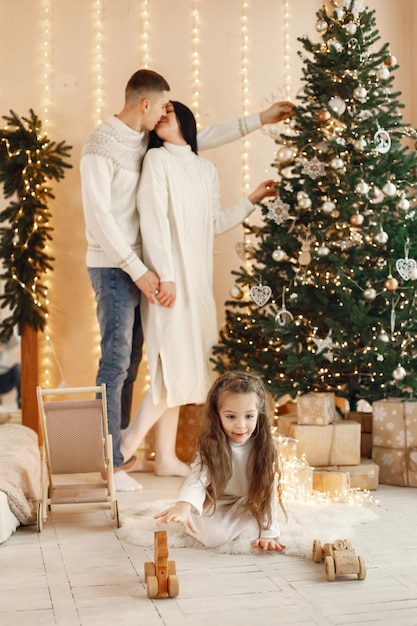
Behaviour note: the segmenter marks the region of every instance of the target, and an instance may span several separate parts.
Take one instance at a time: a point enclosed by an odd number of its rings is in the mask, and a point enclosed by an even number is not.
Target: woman
[[[221,211],[218,174],[214,164],[198,155],[196,123],[191,110],[182,103],[172,101],[167,106],[165,114],[155,128],[143,165],[138,193],[138,203],[143,244],[143,259],[147,267],[158,274],[161,282],[156,305],[142,301],[142,317],[151,386],[128,428],[123,431],[121,449],[125,459],[129,459],[151,427],[158,422],[157,428],[163,428],[163,437],[157,437],[155,472],[159,475],[187,475],[190,468],[176,458],[175,446],[179,407],[186,404],[204,402],[212,381],[209,359],[212,347],[217,341],[216,307],[212,289],[213,267],[213,240],[215,234],[222,233],[238,225],[255,209],[254,205],[265,197],[275,195],[274,180],[269,180],[260,184],[249,196],[225,211]]]

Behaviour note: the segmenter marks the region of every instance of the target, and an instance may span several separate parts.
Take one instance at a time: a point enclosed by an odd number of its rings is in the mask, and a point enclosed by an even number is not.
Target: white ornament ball
[[[355,192],[359,194],[360,195],[367,195],[369,191],[369,185],[364,181],[359,181],[355,187]]]
[[[298,193],[297,191],[297,201],[299,201],[303,198],[307,198],[308,196],[308,194],[307,193],[303,191],[299,191]]]
[[[405,211],[407,211],[410,207],[410,203],[408,199],[404,197],[402,197],[399,201],[397,205],[398,209]]]
[[[337,170],[343,169],[344,165],[345,165],[343,160],[339,157],[335,157],[330,163],[331,168]]]
[[[384,63],[386,66],[391,67],[397,64],[397,60],[395,56],[391,55],[390,55],[385,59]]]
[[[307,209],[311,207],[312,203],[311,199],[307,196],[300,198],[298,202],[298,206],[302,209]]]
[[[371,287],[369,287],[364,290],[363,295],[364,299],[369,302],[370,302],[376,299],[377,293],[375,289]]]
[[[328,46],[330,46],[330,48],[337,52],[341,52],[343,50],[343,46],[339,41],[335,39],[332,39],[328,41]]]
[[[333,13],[336,19],[340,19],[343,18],[345,11],[343,7],[337,7],[334,11]]]
[[[317,249],[317,253],[319,257],[327,257],[330,252],[330,250],[327,246],[323,245]]]
[[[400,365],[398,367],[393,370],[392,375],[395,380],[399,381],[404,379],[407,373],[405,369],[405,368]]]
[[[389,337],[387,333],[383,332],[378,335],[378,340],[384,343],[388,343],[389,341]]]
[[[345,101],[340,98],[336,97],[329,99],[328,105],[329,107],[332,111],[340,116],[344,113],[346,109],[346,105]]]
[[[323,203],[321,209],[324,213],[329,214],[330,214],[334,211],[335,207],[336,206],[334,202],[330,201],[326,201],[324,202]]]
[[[382,245],[386,244],[388,240],[388,235],[385,231],[381,230],[375,235],[374,240],[377,244]]]
[[[354,98],[362,102],[366,100],[367,95],[367,91],[363,86],[359,86],[354,89],[353,94]]]
[[[282,261],[286,258],[286,254],[285,251],[280,248],[276,248],[272,253],[272,257],[274,261],[278,262]]]
[[[383,193],[388,197],[393,197],[396,195],[397,191],[395,184],[390,181],[389,180],[382,188]]]
[[[356,33],[357,29],[357,27],[355,23],[354,22],[350,22],[345,26],[346,30],[349,35],[353,35]]]
[[[390,74],[388,67],[384,66],[380,68],[379,68],[377,72],[377,77],[381,80],[385,80],[389,78]]]
[[[316,23],[316,30],[320,33],[324,33],[327,31],[328,27],[328,25],[326,21],[324,20],[318,20]]]
[[[230,293],[231,297],[237,300],[239,300],[243,298],[243,291],[237,286],[235,286],[231,288]]]

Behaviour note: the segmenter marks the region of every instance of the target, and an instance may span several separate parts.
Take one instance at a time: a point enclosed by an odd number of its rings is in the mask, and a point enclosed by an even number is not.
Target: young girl
[[[197,453],[189,474],[182,487],[176,504],[155,516],[159,523],[180,522],[185,525],[187,532],[195,534],[197,539],[207,547],[212,548],[237,540],[241,541],[248,540],[254,548],[281,551],[286,547],[278,542],[277,503],[281,501],[280,479],[276,449],[271,432],[271,424],[264,386],[256,376],[240,372],[229,372],[219,377],[210,389],[203,411],[197,446]]]

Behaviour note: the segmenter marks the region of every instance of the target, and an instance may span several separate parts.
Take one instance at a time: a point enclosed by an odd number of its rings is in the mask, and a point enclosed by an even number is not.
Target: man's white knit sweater
[[[82,200],[86,225],[87,249],[87,266],[98,268],[122,268],[134,281],[141,277],[148,269],[141,260],[141,241],[139,229],[139,216],[136,206],[136,198],[142,161],[147,147],[148,133],[135,131],[113,115],[91,133],[83,148],[80,167],[82,183]],[[254,114],[245,118],[212,126],[199,132],[198,137],[198,149],[208,149],[237,139],[261,127],[260,114]]]

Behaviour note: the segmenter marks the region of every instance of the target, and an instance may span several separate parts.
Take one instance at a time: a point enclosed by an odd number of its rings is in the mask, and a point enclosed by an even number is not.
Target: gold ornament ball
[[[239,300],[243,298],[243,291],[237,286],[235,286],[231,288],[230,293],[231,297],[237,300]]]
[[[385,288],[389,291],[395,291],[398,287],[398,283],[397,279],[391,276],[391,275],[385,280],[384,284]]]
[[[286,146],[283,146],[277,151],[276,158],[277,161],[282,164],[288,164],[292,162],[294,158],[294,153],[292,149]]]
[[[364,217],[362,214],[358,213],[355,214],[354,214],[350,217],[350,221],[351,225],[357,227],[362,226],[362,225],[364,221]]]

